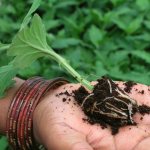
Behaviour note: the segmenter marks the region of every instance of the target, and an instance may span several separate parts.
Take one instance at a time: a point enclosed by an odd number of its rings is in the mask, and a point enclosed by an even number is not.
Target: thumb
[[[42,141],[45,141],[44,144],[48,150],[93,150],[93,149],[88,143],[86,140],[86,136],[78,131],[72,128],[64,123],[62,124],[64,125],[58,125],[52,126],[54,127],[49,130],[50,131],[47,137]]]

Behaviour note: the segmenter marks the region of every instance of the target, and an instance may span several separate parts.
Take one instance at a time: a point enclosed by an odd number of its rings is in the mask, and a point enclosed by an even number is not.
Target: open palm
[[[128,126],[120,128],[119,133],[113,136],[109,128],[104,129],[99,125],[92,125],[84,121],[85,116],[81,109],[75,102],[72,96],[64,94],[65,92],[72,93],[73,90],[77,89],[81,85],[77,84],[67,84],[62,86],[57,89],[50,91],[49,95],[47,95],[39,105],[35,111],[34,116],[34,126],[36,139],[40,142],[45,145],[48,150],[150,150],[150,115],[146,115],[143,117],[137,113],[134,117],[134,120],[138,123],[137,126]],[[147,86],[139,84],[134,86],[130,94],[129,94],[133,99],[137,100],[138,104],[145,104],[150,106],[150,92]],[[123,89],[124,85],[120,81],[119,86]],[[139,93],[143,89],[145,93],[143,94]]]

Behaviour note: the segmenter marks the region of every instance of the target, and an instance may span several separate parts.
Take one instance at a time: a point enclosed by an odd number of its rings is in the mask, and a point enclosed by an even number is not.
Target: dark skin
[[[81,84],[67,84],[49,92],[38,105],[34,112],[33,121],[33,126],[35,139],[40,143],[44,145],[48,150],[149,150],[150,144],[150,115],[145,115],[141,121],[141,115],[137,114],[134,116],[134,120],[139,124],[136,126],[127,126],[119,129],[119,133],[113,136],[109,128],[103,130],[100,125],[90,125],[82,119],[86,117],[79,106],[74,104],[74,100],[73,97],[70,97],[71,100],[68,105],[67,102],[63,102],[62,98],[66,98],[65,94],[58,97],[55,95],[66,90],[70,93],[72,93],[72,90],[78,89]],[[148,91],[148,86],[138,84],[133,87],[131,92],[129,95],[139,103],[137,104],[145,104],[150,106],[150,91]],[[14,93],[22,83],[23,81],[17,79],[17,86],[9,91],[7,98],[3,99],[0,103],[0,114],[1,122],[0,129],[4,134],[4,130],[6,121],[6,116],[12,96]],[[119,82],[119,86],[123,89],[123,85],[122,82]],[[142,90],[146,91],[143,94],[137,92]],[[138,91],[134,90],[138,88]]]

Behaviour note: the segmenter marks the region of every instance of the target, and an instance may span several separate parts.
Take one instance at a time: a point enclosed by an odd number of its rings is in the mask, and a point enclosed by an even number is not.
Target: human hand
[[[141,115],[137,114],[134,116],[134,120],[138,123],[137,126],[128,126],[120,128],[119,133],[113,136],[108,128],[103,130],[100,125],[90,125],[82,119],[86,117],[79,106],[74,104],[75,100],[70,95],[67,99],[67,96],[63,94],[55,96],[60,93],[64,93],[66,90],[70,93],[81,85],[77,84],[66,84],[50,92],[40,103],[37,107],[34,114],[34,130],[35,138],[44,145],[47,149],[52,150],[148,150],[150,145],[150,115],[145,115],[141,121]],[[134,86],[132,90],[130,95],[133,99],[137,100],[138,104],[145,104],[150,106],[150,91],[148,91],[148,87],[144,85],[139,84]],[[119,82],[119,87],[123,88],[122,82]],[[143,90],[146,92],[143,94],[137,92]],[[135,90],[138,89],[138,91]]]

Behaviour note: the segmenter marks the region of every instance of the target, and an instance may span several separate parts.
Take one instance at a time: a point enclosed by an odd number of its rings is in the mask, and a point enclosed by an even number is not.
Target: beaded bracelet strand
[[[17,147],[15,140],[15,138],[13,138],[13,134],[14,132],[12,131],[15,131],[14,126],[15,128],[16,121],[14,121],[15,116],[16,116],[16,112],[18,112],[19,111],[20,101],[21,100],[23,95],[19,94],[21,92],[25,94],[25,91],[27,87],[28,87],[30,83],[29,80],[25,82],[20,88],[16,94],[16,95],[13,100],[11,104],[8,112],[7,125],[7,129],[6,134],[9,140],[10,145],[14,146],[12,147]],[[14,117],[12,117],[13,115]]]
[[[31,104],[30,103],[30,99],[32,99],[32,98],[35,94],[35,90],[43,83],[45,82],[41,81],[39,82],[32,88],[28,94],[28,96],[26,98],[26,103],[24,103],[24,106],[23,106],[21,111],[20,112],[19,119],[18,117],[17,124],[17,130],[18,144],[20,148],[22,145],[22,149],[27,149],[27,147],[25,147],[25,141],[26,139],[24,137],[24,129],[27,123],[26,124],[25,119],[29,113],[27,108],[28,108],[29,105],[33,105]],[[21,128],[23,130],[18,130]]]
[[[31,139],[33,139],[33,131],[29,129],[32,129],[32,125],[31,127],[32,123],[31,125],[32,120],[33,116],[32,118],[32,112],[33,114],[32,110],[35,110],[36,107],[39,102],[40,99],[41,101],[41,97],[48,91],[52,88],[54,88],[52,89],[56,88],[61,85],[64,84],[64,80],[58,80],[54,79],[56,80],[51,80],[46,83],[39,88],[40,90],[38,94],[37,92],[37,96],[33,102],[34,102],[33,105],[29,106],[31,107],[29,115],[26,119],[27,119],[28,125],[27,125],[25,130],[27,130],[27,134],[28,136],[27,141],[27,145],[36,145],[32,143],[35,141]],[[29,148],[33,149],[32,147]],[[65,82],[66,84],[66,79]]]
[[[8,118],[7,129],[9,129],[7,132],[8,138],[10,142],[10,146],[11,145],[14,147],[18,147],[18,138],[16,134],[17,125],[17,121],[19,116],[20,110],[21,112],[21,108],[23,105],[24,101],[26,101],[26,96],[27,96],[29,91],[31,90],[32,86],[38,83],[41,78],[32,78],[28,80],[27,80],[20,89],[17,93],[14,99],[13,100],[9,110],[10,110],[9,115],[8,113]],[[11,119],[11,122],[8,121]],[[9,125],[9,128],[8,127]]]
[[[31,131],[32,125],[32,112],[35,108],[38,102],[38,101],[44,92],[48,85],[46,83],[42,85],[39,87],[39,88],[38,92],[36,92],[33,98],[31,103],[33,104],[31,106],[30,104],[28,110],[29,114],[28,112],[29,115],[26,117],[25,121],[27,125],[25,126],[26,128],[24,130],[24,135],[27,137],[29,138],[26,138],[26,145],[28,145],[28,148],[33,149],[32,146],[32,145],[36,145],[32,143],[34,143],[35,142],[31,139],[33,139],[32,134],[33,131]]]

